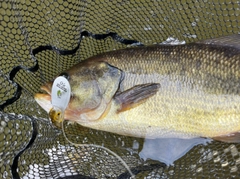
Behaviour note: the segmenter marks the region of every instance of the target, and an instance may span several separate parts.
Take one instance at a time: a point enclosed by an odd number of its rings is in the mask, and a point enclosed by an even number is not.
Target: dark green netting
[[[66,141],[61,132],[53,127],[49,121],[47,115],[35,101],[32,95],[38,92],[41,85],[52,78],[57,74],[90,56],[104,52],[134,46],[155,44],[160,43],[171,37],[188,43],[221,36],[240,33],[240,2],[231,0],[174,1],[127,1],[123,0],[95,1],[86,0],[72,1],[31,1],[9,0],[0,2],[0,120],[0,178],[88,178],[129,178],[129,174],[126,169],[117,158],[105,150],[94,147],[76,147]],[[228,144],[220,142],[214,142],[206,146],[200,145],[195,147],[184,156],[175,162],[173,166],[168,167],[157,161],[144,161],[140,159],[138,153],[141,149],[143,144],[143,139],[127,137],[84,128],[78,125],[66,125],[66,134],[73,142],[103,145],[116,153],[125,161],[137,178],[240,178],[239,169],[240,161],[239,144]],[[139,147],[133,147],[137,143]]]

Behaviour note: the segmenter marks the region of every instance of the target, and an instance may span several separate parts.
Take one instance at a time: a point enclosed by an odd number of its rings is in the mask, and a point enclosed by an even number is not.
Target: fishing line
[[[64,121],[66,120],[63,120],[62,123],[62,129],[64,138],[71,144],[75,146],[84,147],[93,147],[103,149],[110,153],[118,159],[124,166],[127,170],[131,176],[131,177],[135,178],[135,176],[131,171],[129,167],[123,159],[118,155],[114,152],[109,149],[99,145],[93,144],[79,144],[72,142],[67,138],[64,128]]]

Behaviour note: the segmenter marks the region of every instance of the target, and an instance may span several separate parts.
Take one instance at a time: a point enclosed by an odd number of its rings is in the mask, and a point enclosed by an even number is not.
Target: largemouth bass
[[[216,43],[210,44],[206,41],[201,43],[193,43],[182,45],[159,45],[143,47],[130,48],[108,52],[95,56],[83,61],[63,73],[68,77],[72,91],[70,103],[62,116],[60,111],[51,108],[51,93],[52,81],[41,87],[48,94],[36,93],[35,98],[38,103],[43,108],[50,114],[50,117],[55,124],[59,123],[64,119],[76,122],[83,126],[91,128],[129,136],[148,138],[185,138],[206,137],[224,141],[239,142],[240,122],[240,49],[232,44]],[[240,43],[240,35],[234,35],[235,42]]]

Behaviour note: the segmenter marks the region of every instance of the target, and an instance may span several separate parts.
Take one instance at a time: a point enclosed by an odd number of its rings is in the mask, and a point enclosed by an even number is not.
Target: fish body
[[[70,85],[72,89],[72,93],[70,102],[64,114],[64,119],[73,121],[90,128],[106,131],[129,136],[148,138],[193,138],[197,137],[222,138],[235,138],[240,130],[240,49],[233,46],[201,43],[193,43],[182,45],[159,45],[144,47],[131,48],[113,51],[94,56],[74,66],[64,73],[68,75]],[[48,113],[51,109],[50,94],[52,82],[49,82],[41,88],[49,94],[36,94],[35,99]]]

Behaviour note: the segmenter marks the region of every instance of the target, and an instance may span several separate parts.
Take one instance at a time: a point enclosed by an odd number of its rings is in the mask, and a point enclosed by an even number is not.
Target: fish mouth
[[[41,107],[42,108],[49,114],[49,113],[53,107],[51,103],[51,96],[50,94],[42,93],[36,93],[34,96],[34,98],[36,101]],[[55,121],[51,120],[53,125],[54,126],[58,128],[59,129],[63,128],[62,127],[62,121]]]
[[[52,83],[46,83],[46,84],[40,87],[40,88],[42,92],[38,93],[35,94],[34,97],[35,100],[41,108],[45,110],[48,114],[49,116],[49,113],[53,108],[51,101],[51,93]],[[59,129],[63,128],[62,127],[62,121],[55,121],[51,120],[52,123],[54,127],[58,128]]]
[[[53,83],[47,83],[39,88],[41,89],[41,90],[46,93],[50,95],[51,94],[52,84]]]

